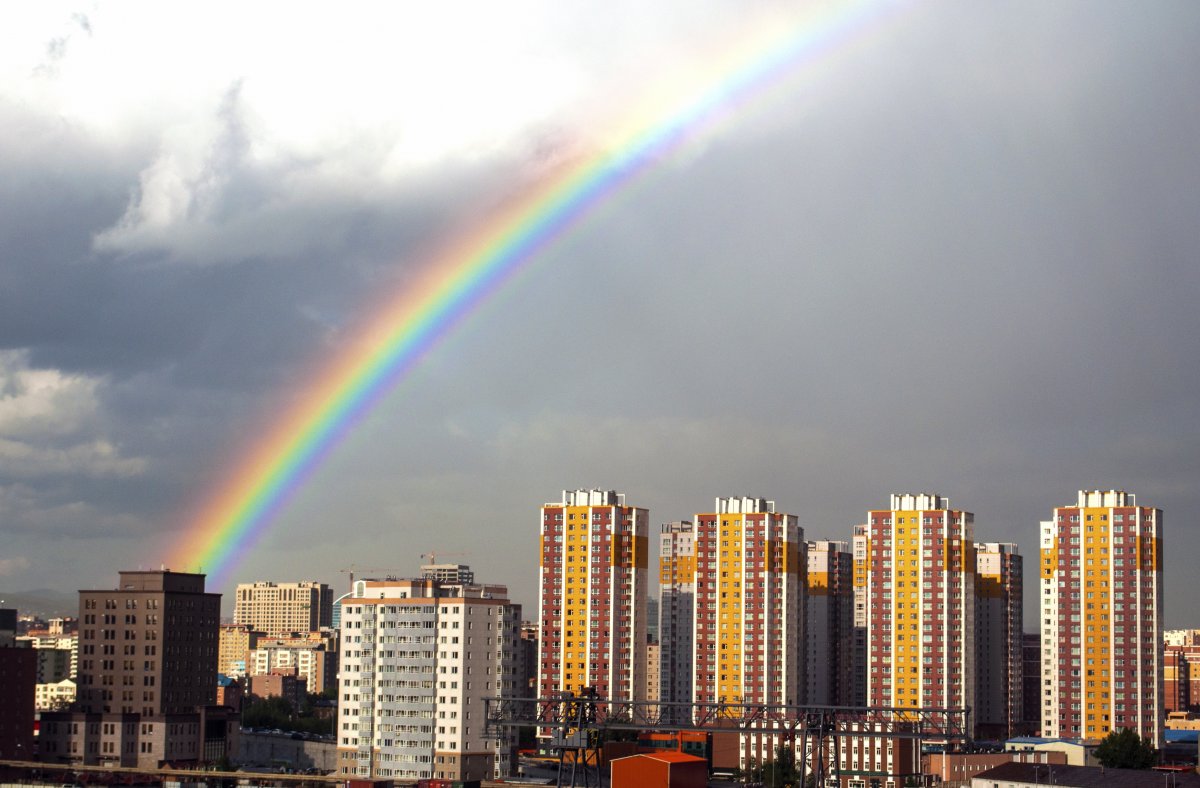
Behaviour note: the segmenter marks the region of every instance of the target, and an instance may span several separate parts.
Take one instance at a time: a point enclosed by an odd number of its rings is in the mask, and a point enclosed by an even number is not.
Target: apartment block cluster
[[[652,527],[648,510],[629,504],[620,491],[571,489],[539,509],[538,614],[527,622],[504,586],[477,582],[469,567],[453,563],[424,566],[419,577],[360,578],[338,599],[326,584],[258,582],[236,586],[233,624],[220,624],[220,594],[207,592],[203,575],[164,570],[120,572],[116,588],[79,591],[78,631],[68,619],[18,636],[13,611],[0,611],[0,669],[7,685],[24,687],[0,714],[0,756],[16,758],[37,749],[44,760],[82,764],[149,767],[211,763],[236,750],[239,696],[326,694],[336,706],[336,771],[346,778],[475,780],[515,773],[516,740],[487,726],[484,703],[493,698],[583,696],[653,705],[665,724],[692,724],[697,704],[898,709],[970,709],[970,736],[998,741],[1020,734],[1092,742],[1121,727],[1161,744],[1165,711],[1188,717],[1200,712],[1200,632],[1162,633],[1162,513],[1119,491],[1083,491],[1039,525],[1037,633],[1023,633],[1024,560],[1014,544],[979,541],[974,516],[936,493],[896,494],[839,539],[808,539],[798,519],[762,497],[724,497],[691,518]],[[921,770],[920,759],[865,728],[859,741],[837,756],[844,778],[903,781]],[[746,768],[770,759],[778,742],[765,735],[739,738],[734,765]],[[46,701],[41,688],[65,681],[72,694]],[[30,735],[35,703],[42,704],[38,742]]]
[[[1085,740],[1099,739],[1115,728],[1129,728],[1154,742],[1162,742],[1163,716],[1161,510],[1137,505],[1133,495],[1117,491],[1082,491],[1073,505],[1057,507],[1041,526],[1036,588],[1041,612],[1032,663],[1023,632],[1023,559],[1015,544],[978,541],[973,515],[936,494],[896,494],[842,540],[807,540],[796,516],[778,511],[774,502],[760,498],[716,498],[713,508],[686,521],[665,523],[652,536],[649,514],[612,490],[575,490],[541,508],[538,695],[588,691],[612,700],[655,701],[675,715],[688,715],[692,703],[971,709],[971,735],[996,741],[1022,733]],[[741,767],[772,756],[761,741],[742,746]],[[651,572],[658,573],[658,621],[649,621]],[[647,631],[658,630],[657,665],[647,664]]]
[[[235,590],[234,621],[219,628],[218,670],[221,677],[219,699],[227,705],[237,707],[237,701],[224,695],[263,697],[281,696],[295,704],[307,694],[320,694],[336,686],[338,640],[333,625],[333,591],[327,584],[310,581],[276,583],[263,581],[238,585]]]

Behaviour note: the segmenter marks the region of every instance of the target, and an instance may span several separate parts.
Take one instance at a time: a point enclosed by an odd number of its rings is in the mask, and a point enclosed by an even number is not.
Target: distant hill
[[[19,615],[30,614],[42,617],[78,616],[78,593],[72,593],[51,589],[37,589],[25,591],[0,591],[0,608],[17,609]]]

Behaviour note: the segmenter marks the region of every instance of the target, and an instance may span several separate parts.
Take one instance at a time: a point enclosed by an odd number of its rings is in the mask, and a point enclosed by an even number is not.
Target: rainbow
[[[561,166],[489,219],[459,236],[423,266],[421,279],[379,310],[351,346],[316,376],[303,395],[247,453],[190,522],[167,565],[204,570],[214,584],[222,584],[237,561],[264,533],[343,437],[430,352],[436,343],[540,253],[606,200],[690,139],[711,131],[782,81],[842,50],[892,6],[874,1],[818,5],[803,18],[773,21],[721,58],[708,58],[700,70],[692,69],[690,85],[672,90],[675,101],[650,96],[651,110],[634,117],[652,117],[652,122],[631,123],[606,150]]]

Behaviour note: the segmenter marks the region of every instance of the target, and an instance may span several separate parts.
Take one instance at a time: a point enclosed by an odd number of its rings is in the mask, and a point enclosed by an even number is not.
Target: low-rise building
[[[922,770],[924,774],[935,777],[939,786],[943,788],[961,788],[969,785],[974,776],[1000,765],[1011,762],[1067,765],[1067,757],[1065,753],[1057,751],[1023,751],[1021,752],[989,753],[937,753],[924,756],[922,760]]]
[[[1061,788],[1161,788],[1165,785],[1174,788],[1200,788],[1200,776],[1191,771],[1164,772],[1152,770],[1118,769],[1107,769],[1100,767],[1009,762],[995,767],[972,777],[971,788],[1040,788],[1051,785]]]
[[[216,700],[216,705],[228,708],[240,713],[245,695],[244,679],[227,676],[219,673]]]
[[[1015,737],[1005,742],[1005,752],[1039,752],[1043,751],[1062,752],[1067,756],[1067,765],[1085,766],[1100,765],[1093,754],[1099,741],[1086,742],[1070,739],[1043,737]]]
[[[257,674],[249,677],[248,694],[256,698],[281,697],[294,709],[299,709],[303,703],[307,693],[307,683],[305,678],[297,675],[294,669],[277,669],[269,673]]]
[[[40,683],[35,686],[35,705],[37,711],[53,711],[65,709],[76,700],[77,692],[76,684],[71,678],[52,683]]]
[[[259,639],[255,647],[247,652],[246,675],[252,677],[280,671],[291,671],[305,680],[308,693],[319,694],[336,686],[337,666],[337,636],[330,630],[303,633],[294,633],[287,637]]]

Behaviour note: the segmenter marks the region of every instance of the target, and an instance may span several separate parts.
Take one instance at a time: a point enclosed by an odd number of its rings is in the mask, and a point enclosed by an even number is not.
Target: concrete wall
[[[231,755],[231,761],[240,766],[257,766],[268,767],[285,765],[294,770],[318,769],[323,772],[332,772],[336,770],[336,743],[292,739],[289,734],[241,733],[238,739],[237,751]]]

